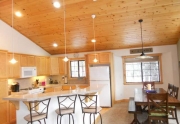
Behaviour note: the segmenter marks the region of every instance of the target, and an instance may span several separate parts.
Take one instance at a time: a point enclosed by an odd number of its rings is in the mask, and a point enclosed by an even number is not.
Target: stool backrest
[[[97,113],[97,95],[91,95],[87,94],[83,95],[80,94],[78,95],[81,103],[82,112],[83,114],[86,110],[87,112],[87,108],[88,109],[94,110],[90,112],[93,113]]]
[[[46,99],[33,101],[29,101],[29,107],[30,113],[31,123],[33,120],[33,115],[36,115],[36,117],[43,115],[45,115],[45,118],[47,118],[48,114],[49,103],[50,103],[51,98]]]
[[[73,108],[73,114],[75,111],[75,104],[77,96],[76,94],[72,94],[74,95],[62,96],[57,96],[59,108],[60,115],[61,113],[62,115],[61,111],[62,113],[62,110],[66,110],[71,109],[72,110]]]

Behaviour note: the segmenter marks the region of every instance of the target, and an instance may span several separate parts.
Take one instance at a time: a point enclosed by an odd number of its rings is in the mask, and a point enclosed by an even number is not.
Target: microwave
[[[37,76],[37,71],[36,67],[21,67],[21,78],[25,78]]]

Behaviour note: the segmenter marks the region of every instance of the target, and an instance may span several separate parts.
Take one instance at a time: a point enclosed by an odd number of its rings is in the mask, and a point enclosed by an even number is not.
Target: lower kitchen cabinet
[[[9,124],[16,124],[16,110],[15,106],[11,103],[9,103]]]
[[[54,88],[52,87],[48,87],[47,89],[46,87],[44,91],[45,93],[50,92],[54,92]]]
[[[7,79],[0,79],[0,124],[8,124],[9,122],[9,102],[1,99],[4,97],[7,97],[8,95],[8,86]]]
[[[0,124],[9,124],[9,113],[8,109],[9,111],[8,101],[5,101],[1,100],[0,103],[1,108],[0,109]]]

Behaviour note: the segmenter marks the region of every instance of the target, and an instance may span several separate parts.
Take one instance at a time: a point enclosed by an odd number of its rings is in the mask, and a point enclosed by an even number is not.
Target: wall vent
[[[130,49],[130,54],[142,53],[142,49]],[[144,53],[153,52],[153,48],[142,48],[144,49]]]

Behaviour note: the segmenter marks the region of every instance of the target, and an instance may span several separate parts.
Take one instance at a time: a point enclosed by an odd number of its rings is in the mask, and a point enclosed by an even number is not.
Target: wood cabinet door
[[[67,62],[64,62],[63,58],[64,60],[64,57],[59,57],[59,73],[63,75],[65,74],[65,67],[66,69],[66,74],[67,72]]]
[[[58,57],[51,57],[50,60],[50,70],[51,68],[50,73],[52,75],[59,75],[59,64]]]
[[[50,75],[50,58],[48,57],[45,58],[46,64],[46,68],[45,73],[46,71],[46,75]]]
[[[16,109],[14,105],[10,102],[9,103],[9,123],[12,124],[16,124]]]
[[[0,79],[0,124],[8,124],[9,122],[9,105],[8,101],[6,101],[1,98],[9,96],[8,95],[8,84],[6,79]]]
[[[28,66],[27,55],[21,55],[20,61],[21,67],[27,67]]]
[[[97,54],[90,54],[86,56],[88,57],[88,64],[95,64],[94,60],[95,58],[95,56],[98,61],[95,63],[99,63],[99,55]]]
[[[27,59],[27,65],[30,67],[34,67],[35,65],[35,56],[29,56],[28,54]]]
[[[102,64],[106,63],[110,63],[110,55],[112,54],[108,53],[99,53],[99,63],[103,63]]]
[[[0,78],[7,78],[7,51],[0,51]]]

